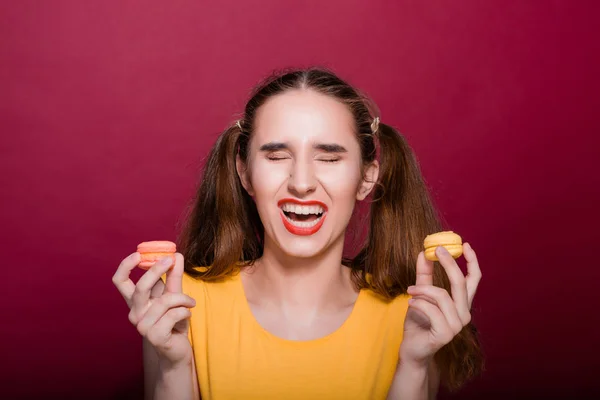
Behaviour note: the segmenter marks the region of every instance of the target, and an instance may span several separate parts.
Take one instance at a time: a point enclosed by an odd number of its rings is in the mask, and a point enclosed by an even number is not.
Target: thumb
[[[184,268],[184,259],[182,253],[174,253],[175,262],[174,266],[167,271],[166,276],[166,292],[175,293],[182,293],[182,283]]]
[[[425,257],[424,251],[421,251],[418,256],[417,260],[416,271],[416,285],[433,285],[433,269],[434,271],[433,261],[427,260]]]

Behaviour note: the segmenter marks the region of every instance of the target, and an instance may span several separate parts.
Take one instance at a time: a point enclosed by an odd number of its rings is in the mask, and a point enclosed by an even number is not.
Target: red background
[[[399,127],[414,147],[427,180],[449,226],[470,242],[478,253],[484,276],[473,310],[488,358],[485,374],[458,394],[456,398],[583,397],[597,394],[599,274],[596,259],[598,216],[598,62],[597,1],[306,1],[302,2],[260,1],[17,1],[0,4],[0,41],[1,219],[5,283],[2,291],[2,398],[54,397],[101,398],[135,398],[141,394],[141,340],[127,318],[127,307],[110,280],[119,262],[143,240],[175,238],[178,220],[194,191],[202,161],[219,132],[241,112],[251,86],[276,67],[326,65],[373,97],[380,107],[383,122]]]

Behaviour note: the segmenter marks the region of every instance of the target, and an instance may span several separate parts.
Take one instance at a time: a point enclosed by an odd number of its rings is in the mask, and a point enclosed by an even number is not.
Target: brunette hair
[[[380,122],[375,135],[371,127],[375,106],[368,98],[330,71],[320,68],[282,71],[268,78],[255,88],[238,123],[232,123],[218,138],[207,159],[197,193],[191,205],[178,241],[178,248],[185,258],[185,272],[191,276],[208,281],[221,279],[234,273],[239,264],[250,264],[263,254],[264,228],[253,200],[243,187],[236,171],[236,154],[245,162],[247,158],[249,141],[255,125],[256,112],[269,98],[290,90],[311,90],[334,98],[347,106],[353,117],[364,166],[374,161],[379,150],[380,170],[369,211],[370,219],[369,228],[364,245],[355,257],[343,259],[343,263],[353,269],[353,280],[358,288],[368,288],[389,299],[405,293],[408,287],[416,282],[416,261],[425,237],[429,234],[444,230],[421,174],[417,160],[406,139],[392,127]],[[438,351],[436,359],[444,385],[452,391],[482,371],[483,357],[475,327],[471,322],[448,344]],[[449,281],[441,266],[434,262],[434,285],[450,290]]]

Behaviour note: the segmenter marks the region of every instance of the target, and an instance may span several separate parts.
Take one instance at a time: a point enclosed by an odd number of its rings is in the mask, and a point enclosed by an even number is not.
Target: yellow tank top
[[[196,306],[192,309],[189,338],[192,345],[202,400],[249,399],[304,399],[345,399],[384,399],[391,385],[398,360],[399,347],[402,340],[404,318],[407,311],[409,296],[402,295],[389,302],[367,289],[361,290],[350,315],[340,328],[328,335],[319,339],[304,341],[287,340],[269,333],[256,321],[247,302],[239,274],[219,282],[204,282],[183,274],[183,292],[196,299]]]

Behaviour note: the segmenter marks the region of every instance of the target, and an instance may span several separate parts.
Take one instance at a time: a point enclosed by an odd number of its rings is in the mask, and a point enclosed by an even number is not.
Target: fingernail
[[[439,257],[439,255],[443,255],[447,253],[447,250],[442,246],[438,246],[436,249],[436,253]]]
[[[409,290],[409,292],[414,290],[416,288],[414,287],[416,286],[412,285],[408,287],[407,290],[408,292]]]
[[[409,304],[413,304],[415,301],[415,299],[413,298],[409,299],[408,302]]]

